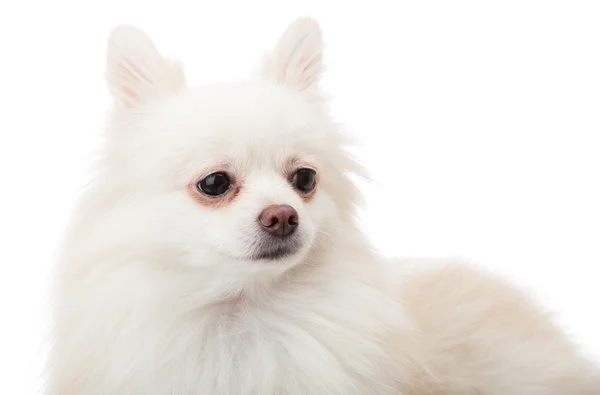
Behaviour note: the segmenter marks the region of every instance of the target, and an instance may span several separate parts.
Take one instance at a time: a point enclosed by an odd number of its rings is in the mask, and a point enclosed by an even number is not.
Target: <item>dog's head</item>
[[[347,177],[358,169],[344,148],[348,142],[328,117],[317,85],[322,69],[322,41],[319,26],[311,19],[299,19],[290,25],[271,52],[265,56],[260,73],[240,82],[210,86],[187,87],[181,65],[163,57],[145,34],[136,28],[127,26],[117,27],[110,36],[108,44],[107,77],[114,104],[108,136],[106,162],[107,176],[128,214],[121,220],[133,227],[139,227],[148,247],[186,265],[241,272],[269,267],[289,267],[305,260],[318,248],[326,248],[334,236],[351,225],[352,209],[356,197],[352,182]]]

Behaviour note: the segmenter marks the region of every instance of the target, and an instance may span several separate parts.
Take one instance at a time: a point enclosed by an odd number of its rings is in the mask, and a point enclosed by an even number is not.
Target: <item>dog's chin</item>
[[[256,261],[274,263],[291,260],[298,256],[303,249],[303,245],[298,238],[283,239],[275,238],[268,238],[263,240],[255,246],[254,250],[248,256],[251,261]]]
[[[250,259],[254,261],[279,261],[290,257],[294,255],[298,252],[299,248],[294,248],[282,246],[278,246],[274,248],[261,250],[257,252],[250,256]]]

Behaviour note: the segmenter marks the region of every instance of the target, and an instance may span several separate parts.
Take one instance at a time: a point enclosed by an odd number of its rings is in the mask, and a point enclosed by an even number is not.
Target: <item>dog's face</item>
[[[236,272],[256,271],[269,267],[289,267],[306,259],[310,252],[331,242],[330,236],[349,218],[355,192],[346,174],[357,169],[343,147],[347,142],[326,115],[317,88],[317,81],[321,71],[322,43],[318,25],[311,20],[301,19],[290,25],[273,51],[265,57],[261,74],[240,82],[225,85],[186,87],[181,66],[162,57],[145,34],[132,27],[117,27],[110,36],[108,51],[108,83],[115,100],[114,112],[109,130],[107,159],[108,173],[117,182],[114,188],[121,191],[133,215],[128,220],[145,229],[142,233],[147,239],[146,245],[186,265]]]

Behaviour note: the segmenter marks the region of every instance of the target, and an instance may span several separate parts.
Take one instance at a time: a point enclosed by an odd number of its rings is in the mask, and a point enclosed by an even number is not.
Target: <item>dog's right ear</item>
[[[185,78],[182,66],[177,62],[170,61],[160,54],[150,38],[141,30],[132,26],[122,25],[113,29],[109,36],[107,50],[107,65],[106,76],[109,89],[115,101],[115,105],[125,108],[135,108],[177,94],[185,85]]]

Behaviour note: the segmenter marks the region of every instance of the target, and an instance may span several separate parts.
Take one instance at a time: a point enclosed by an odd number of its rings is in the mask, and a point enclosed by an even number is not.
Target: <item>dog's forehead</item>
[[[177,133],[181,136],[180,144],[185,145],[195,152],[201,152],[205,155],[220,157],[226,156],[241,157],[246,156],[272,158],[309,154],[321,146],[320,141],[325,137],[326,131],[321,118],[313,111],[309,105],[277,88],[249,85],[207,88],[191,92],[189,97],[183,99],[182,109],[177,118]]]

